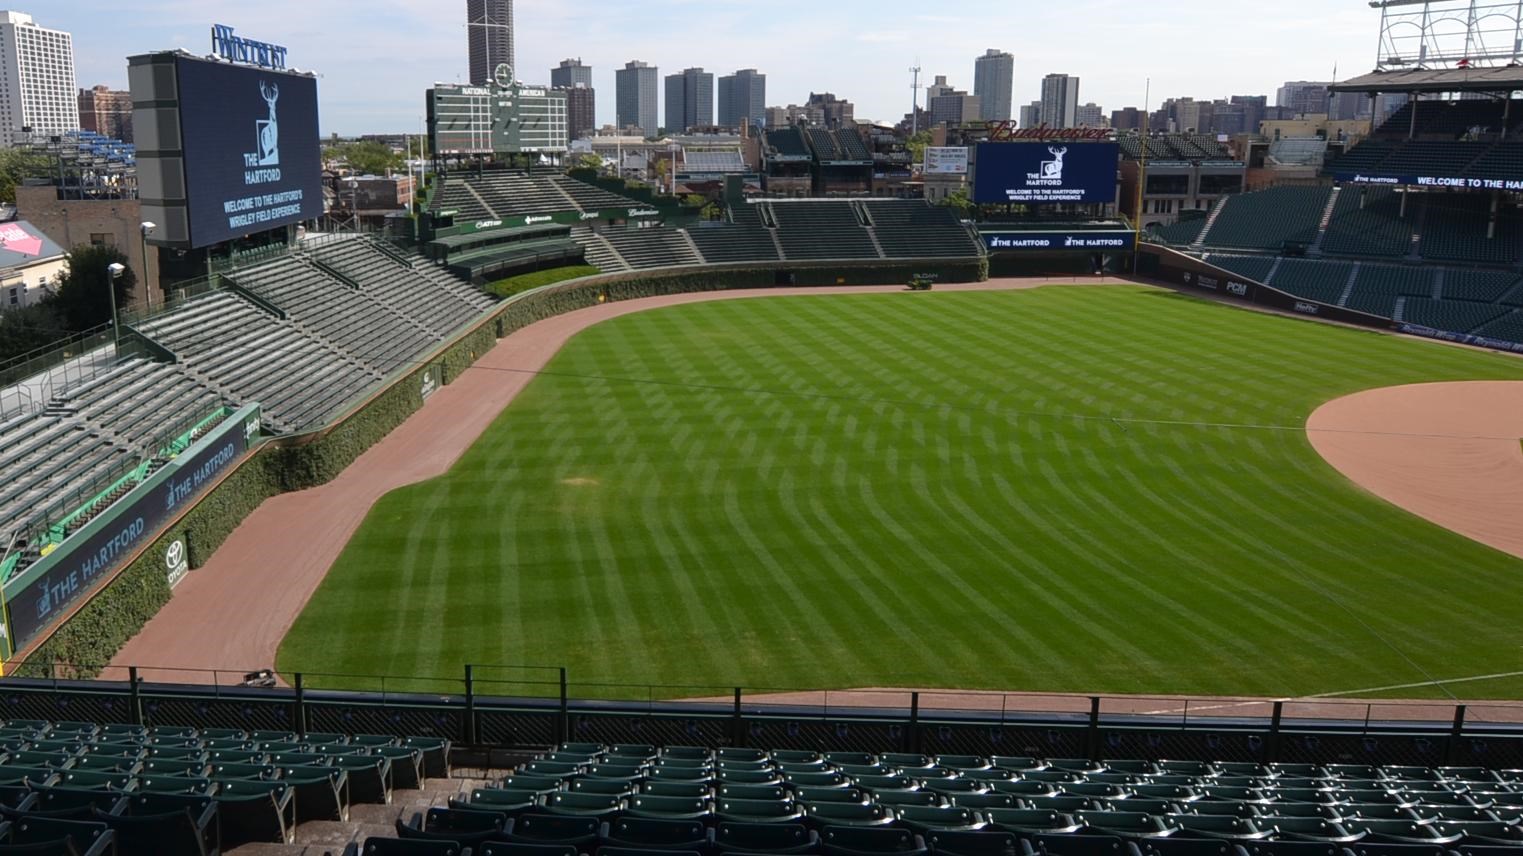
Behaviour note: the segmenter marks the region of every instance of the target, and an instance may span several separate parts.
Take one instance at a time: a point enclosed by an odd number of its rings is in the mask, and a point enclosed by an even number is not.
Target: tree
[[[973,212],[975,207],[966,188],[961,188],[950,193],[940,201],[939,205],[955,210],[961,219],[968,219]]]
[[[580,169],[588,169],[601,171],[603,164],[603,159],[598,155],[591,153],[582,153],[571,157],[567,160],[566,165],[568,171]]]
[[[911,163],[920,164],[924,162],[925,149],[932,140],[931,130],[922,130],[907,138],[906,147],[911,156]]]
[[[0,312],[0,363],[33,351],[47,347],[67,335],[50,298],[46,298],[43,302]]]
[[[350,143],[343,143],[324,149],[323,156],[325,161],[343,162],[354,172],[364,175],[386,175],[388,171],[399,172],[404,170],[406,162],[405,157],[383,144],[372,140]]]
[[[73,249],[66,257],[66,270],[60,277],[57,291],[49,303],[69,331],[84,331],[111,321],[111,304],[108,290],[111,280],[108,268],[113,263],[127,265],[128,259],[119,249],[109,245],[81,245]],[[116,300],[118,308],[126,306],[136,284],[135,272],[129,266],[116,282]]]
[[[52,170],[51,160],[45,155],[20,149],[0,149],[0,202],[15,203],[16,199],[15,189],[24,178],[49,176]]]

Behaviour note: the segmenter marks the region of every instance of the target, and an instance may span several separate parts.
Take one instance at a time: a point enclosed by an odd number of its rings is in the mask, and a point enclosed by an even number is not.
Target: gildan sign
[[[974,201],[981,204],[1112,204],[1116,199],[1119,146],[1113,143],[1052,144],[1034,143],[983,143],[978,146],[974,174]]]

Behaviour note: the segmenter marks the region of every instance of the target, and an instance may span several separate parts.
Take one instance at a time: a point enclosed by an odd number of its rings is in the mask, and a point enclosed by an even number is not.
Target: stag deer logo
[[[279,85],[260,81],[260,92],[268,107],[268,118],[256,120],[256,152],[245,158],[247,166],[278,166],[280,162],[279,149],[279,136],[276,105],[280,94]]]
[[[1055,159],[1048,161],[1041,161],[1040,166],[1041,178],[1061,181],[1063,177],[1064,165],[1064,158],[1068,150],[1066,146],[1061,148],[1049,147],[1049,152]]]

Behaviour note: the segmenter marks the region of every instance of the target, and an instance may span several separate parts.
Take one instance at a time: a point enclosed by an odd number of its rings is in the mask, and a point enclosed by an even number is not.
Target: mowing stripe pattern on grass
[[[1097,692],[1169,692],[1295,695],[1517,669],[1520,562],[1411,516],[1357,489],[1320,460],[1299,428],[1318,403],[1364,388],[1432,380],[1523,379],[1523,364],[1508,358],[1237,310],[1140,287],[997,292],[798,297],[704,303],[628,315],[590,328],[571,342],[445,477],[395,491],[378,503],[280,647],[282,671],[458,676],[464,663],[565,664],[582,695],[615,694],[591,682],[680,685],[701,696],[729,686],[925,686]],[[1499,696],[1523,693],[1523,681],[1490,688]]]

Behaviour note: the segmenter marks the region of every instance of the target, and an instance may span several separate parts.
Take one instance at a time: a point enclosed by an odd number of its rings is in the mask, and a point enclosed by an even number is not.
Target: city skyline
[[[1079,31],[1086,21],[1111,20],[1132,10],[1117,0],[1073,0],[1059,9],[1010,15],[1007,7],[975,0],[952,14],[920,14],[920,6],[852,3],[827,8],[790,0],[779,0],[763,9],[725,2],[705,4],[676,0],[653,7],[611,8],[592,15],[543,0],[517,0],[514,18],[519,79],[548,85],[551,68],[575,55],[594,68],[593,88],[613,93],[614,71],[636,56],[659,68],[703,67],[723,76],[751,66],[768,76],[768,106],[803,103],[811,92],[831,91],[856,103],[858,117],[894,124],[910,110],[910,65],[921,65],[923,81],[944,73],[953,87],[972,91],[975,59],[992,46],[1014,54],[1013,102],[1022,105],[1039,97],[1042,76],[1061,71],[1083,78],[1084,98],[1110,110],[1142,105],[1147,78],[1152,77],[1152,110],[1166,97],[1220,98],[1245,93],[1272,95],[1286,81],[1328,79],[1336,63],[1345,79],[1373,66],[1378,16],[1359,1],[1335,8],[1308,0],[1284,0],[1271,16],[1197,0],[1163,0],[1148,7],[1148,16],[1124,27]],[[257,17],[229,0],[148,4],[128,16],[101,0],[66,0],[19,10],[47,16],[47,26],[74,33],[77,85],[125,88],[127,54],[178,47],[205,54],[211,23],[226,23],[254,37],[288,46],[292,66],[318,71],[324,135],[419,131],[425,90],[434,82],[466,82],[468,72],[463,10],[404,0],[367,4],[361,16],[353,4],[301,4],[271,0]],[[610,97],[597,103],[597,125],[612,124],[615,104]],[[805,18],[819,24],[800,32],[794,22]],[[1145,50],[1149,42],[1190,50]]]

